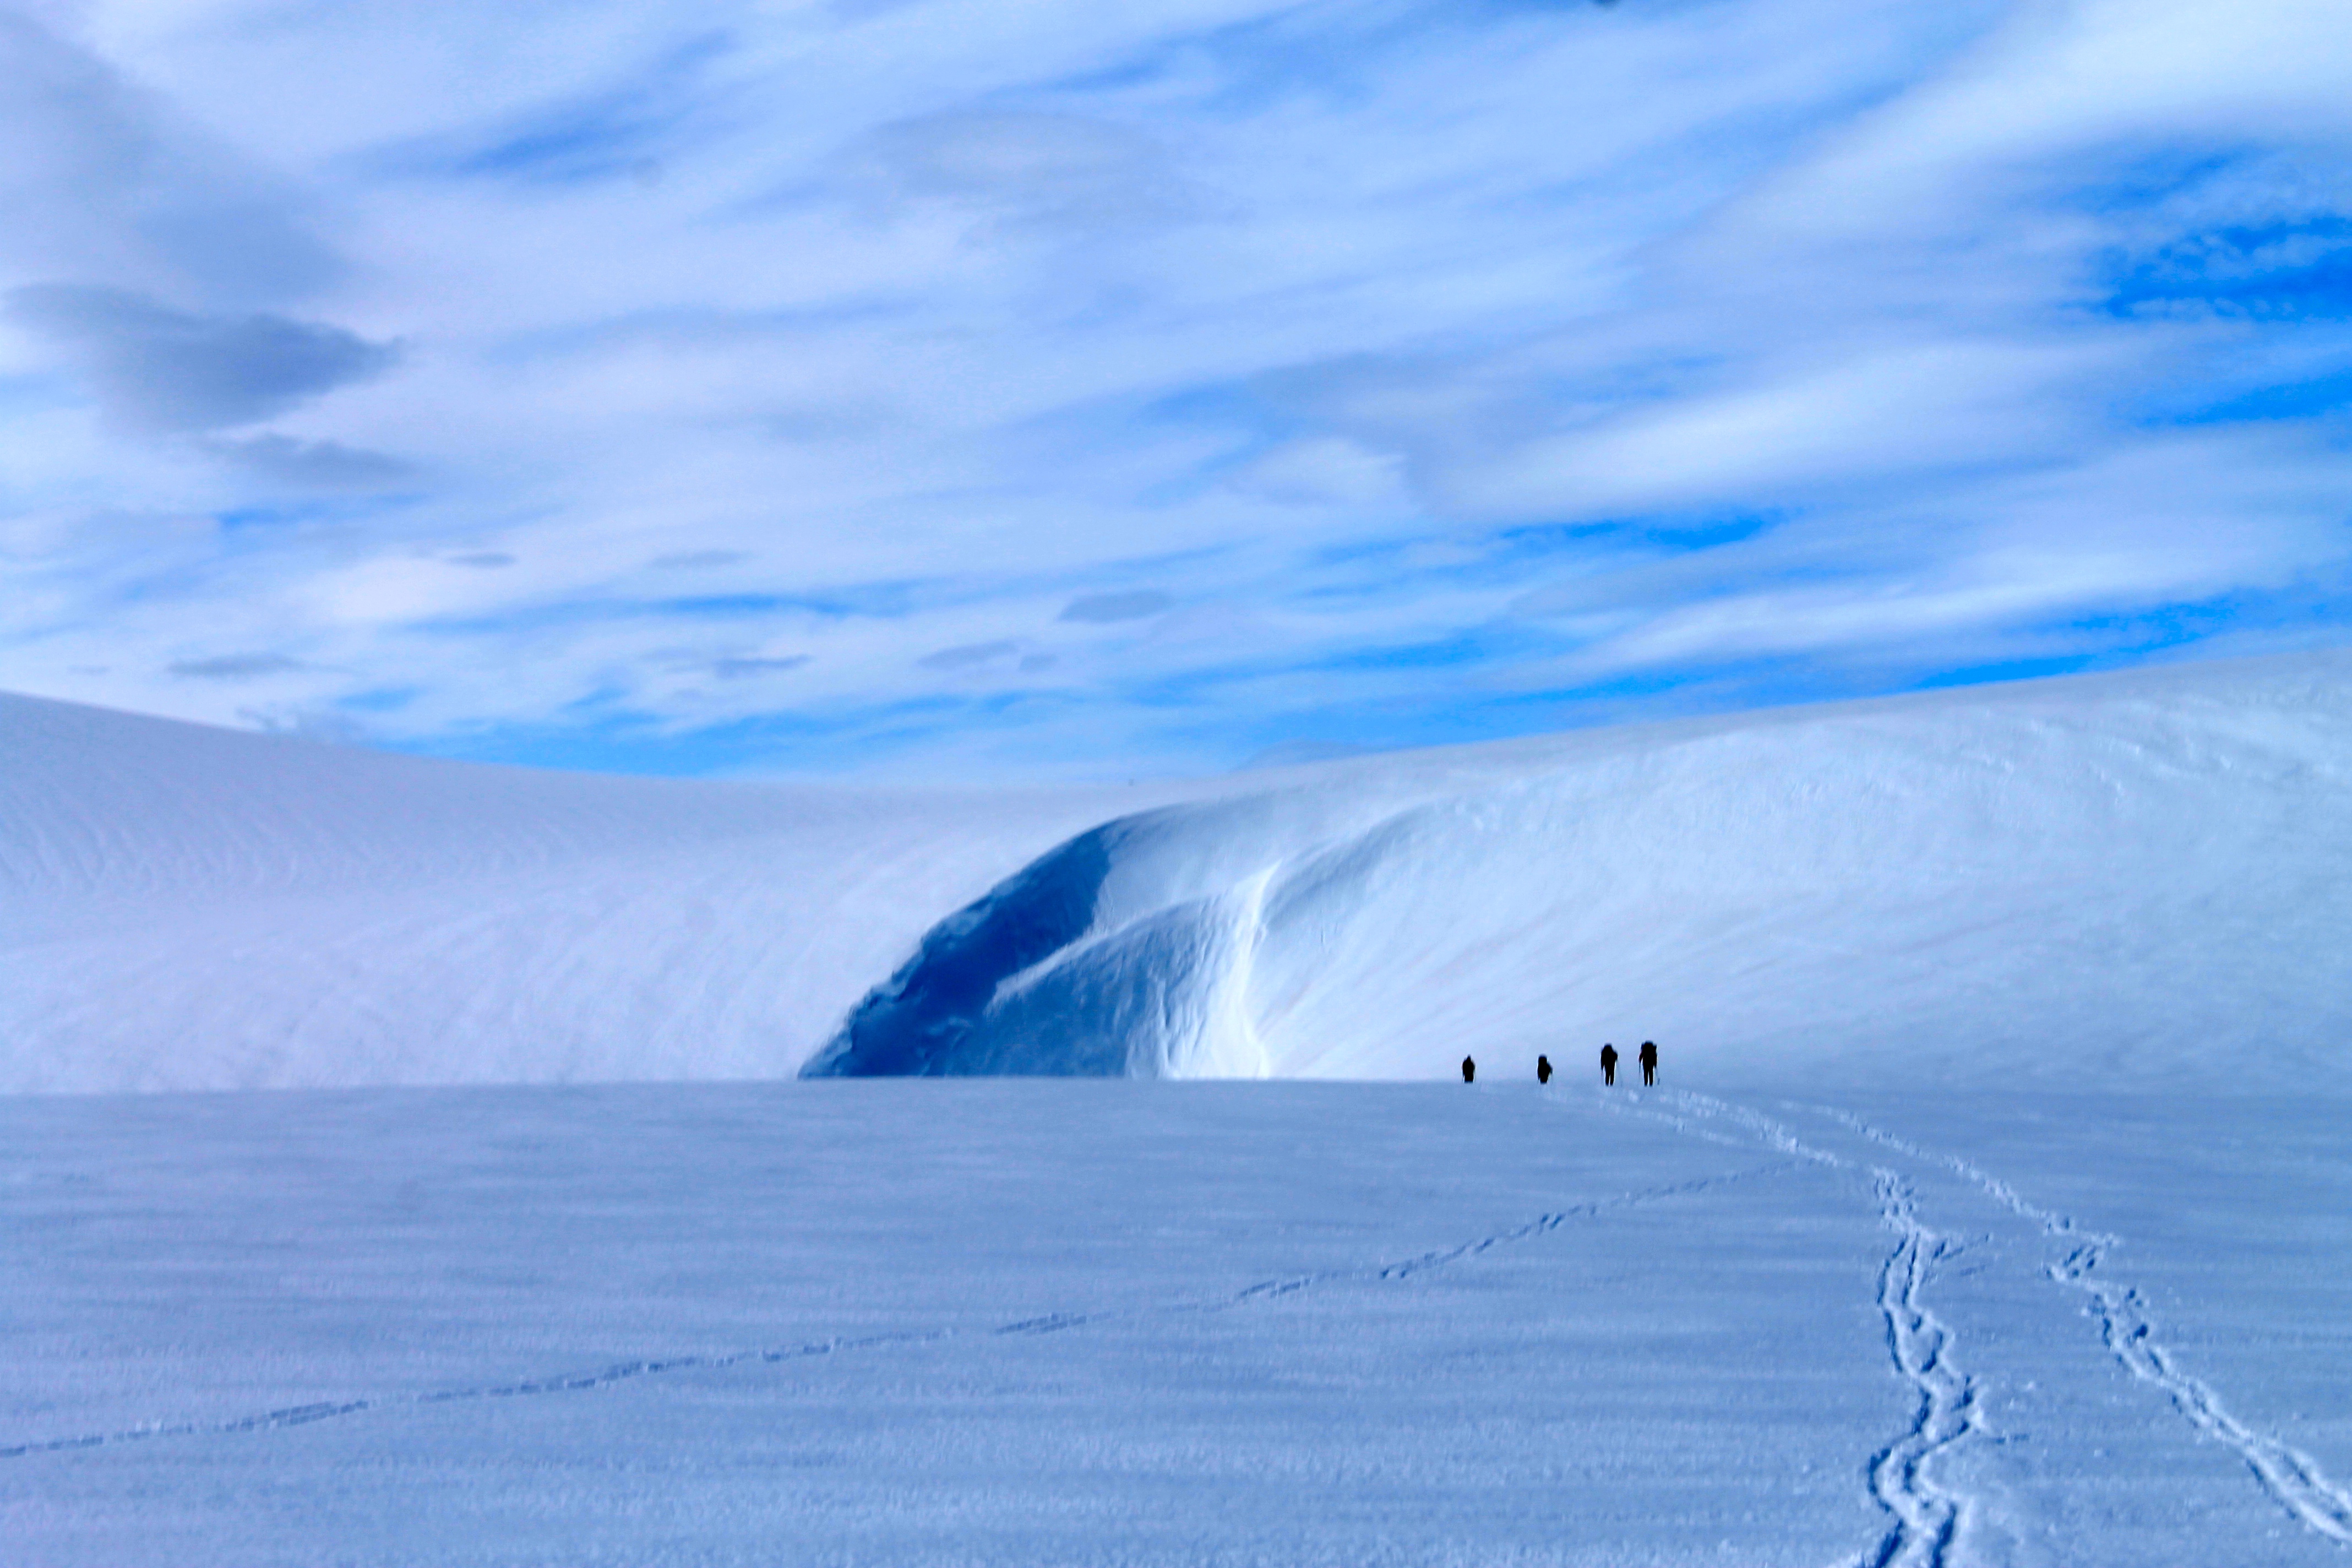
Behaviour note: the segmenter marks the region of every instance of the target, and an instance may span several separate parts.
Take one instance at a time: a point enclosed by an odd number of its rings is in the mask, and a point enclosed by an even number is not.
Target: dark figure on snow
[[[1613,1085],[1618,1055],[1612,1044],[1603,1044],[1600,1058],[1605,1085]]]
[[[1639,1059],[1645,1086],[1654,1084],[1658,1055],[1654,1042],[1645,1041],[1640,1048]]]
[[[1547,1055],[1538,1055],[1536,1070],[1539,1084],[1548,1084],[1552,1074],[1552,1068]]]
[[[1462,1074],[1465,1083],[1475,1082],[1475,1060],[1466,1054],[1462,1062]]]

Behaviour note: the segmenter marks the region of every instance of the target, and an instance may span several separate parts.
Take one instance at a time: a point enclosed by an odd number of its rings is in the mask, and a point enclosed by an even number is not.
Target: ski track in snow
[[[2242,1423],[2230,1412],[2209,1384],[2178,1368],[2168,1352],[2155,1339],[2144,1300],[2137,1289],[2094,1277],[2110,1250],[2123,1244],[2119,1237],[2083,1229],[2069,1216],[2027,1201],[2013,1186],[1958,1156],[1936,1154],[1840,1110],[1815,1106],[1816,1111],[1895,1152],[1926,1163],[1944,1165],[2003,1206],[2040,1227],[2046,1236],[2071,1244],[2064,1257],[2045,1269],[2052,1281],[2084,1292],[2087,1313],[2098,1321],[2103,1344],[2130,1375],[2158,1389],[2200,1433],[2235,1450],[2267,1493],[2305,1527],[2339,1543],[2352,1544],[2352,1493],[2328,1477],[2313,1456]]]
[[[587,1391],[649,1376],[688,1370],[714,1371],[751,1364],[773,1364],[887,1345],[929,1343],[957,1337],[958,1330],[936,1329],[827,1339],[772,1349],[629,1361],[590,1373],[446,1390],[412,1395],[318,1402],[219,1421],[159,1425],[0,1447],[0,1460],[177,1436],[222,1436],[289,1428],[375,1410]],[[1223,1311],[1348,1281],[1393,1282],[1486,1252],[1501,1245],[1552,1232],[1570,1221],[1712,1189],[1789,1170],[1792,1163],[1784,1162],[1624,1194],[1574,1205],[1454,1247],[1432,1250],[1395,1263],[1326,1270],[1258,1282],[1223,1298],[1086,1312],[1053,1312],[1001,1324],[984,1331],[992,1336],[1044,1335],[1109,1321]]]
[[[1881,1169],[1873,1173],[1883,1220],[1900,1238],[1880,1272],[1876,1302],[1886,1321],[1889,1352],[1897,1369],[1918,1394],[1915,1415],[1907,1432],[1873,1458],[1868,1469],[1871,1495],[1897,1522],[1874,1553],[1863,1560],[1871,1568],[1937,1568],[1946,1562],[1971,1501],[1967,1495],[1937,1483],[1927,1471],[1932,1459],[1978,1429],[1972,1384],[1945,1355],[1953,1336],[1921,1299],[1932,1266],[1958,1251],[1951,1240],[1926,1228],[1916,1218],[1914,1194],[1895,1172]]]
[[[1881,1221],[1898,1237],[1895,1247],[1880,1268],[1875,1302],[1885,1321],[1888,1353],[1895,1370],[1916,1395],[1912,1422],[1899,1436],[1872,1456],[1865,1469],[1870,1495],[1893,1522],[1876,1547],[1849,1561],[1859,1568],[1945,1568],[1966,1519],[1980,1505],[1969,1494],[1938,1481],[1928,1472],[1933,1459],[1979,1431],[1972,1383],[1949,1356],[1953,1332],[1925,1303],[1925,1289],[1936,1265],[1958,1254],[1958,1246],[1918,1220],[1915,1193],[1897,1172],[1876,1166],[1870,1172]],[[1854,1171],[1853,1162],[1806,1142],[1782,1122],[1746,1107],[1690,1090],[1666,1090],[1657,1097],[1704,1120],[1725,1120],[1786,1156],[1832,1170]],[[1616,1109],[1706,1136],[1683,1117],[1643,1106],[1640,1097],[1628,1097],[1632,1103]]]

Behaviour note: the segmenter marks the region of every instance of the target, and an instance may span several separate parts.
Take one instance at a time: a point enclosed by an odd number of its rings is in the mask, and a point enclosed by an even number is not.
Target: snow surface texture
[[[1602,1089],[1577,1082],[1446,1085],[965,1080],[0,1098],[0,1223],[16,1242],[0,1276],[0,1562],[72,1565],[482,1564],[1533,1565],[2298,1565],[2352,1562],[2352,1101],[2340,1075],[2294,1096],[2014,1091],[1920,1083],[1912,1092],[1742,1099],[1677,1087]]]
[[[803,1070],[812,1075],[1028,1073],[1381,1078],[1450,1076],[1457,1060],[1654,1037],[1714,1071],[1874,1058],[1990,1057],[2016,1074],[2221,1072],[2252,1058],[2334,1059],[2352,1025],[2352,659],[2329,655],[2022,684],[1349,763],[1315,771],[1281,789],[1129,816],[1073,838],[940,924]]]
[[[0,1092],[778,1076],[791,1073],[940,912],[978,893],[1061,837],[1132,802],[1131,790],[960,794],[620,779],[438,763],[0,695]]]

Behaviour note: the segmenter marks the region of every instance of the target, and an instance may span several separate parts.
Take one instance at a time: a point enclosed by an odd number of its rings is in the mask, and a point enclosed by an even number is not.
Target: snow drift
[[[2336,1050],[2351,1029],[2352,658],[2333,654],[2027,683],[1383,757],[1142,791],[935,794],[597,778],[423,761],[0,697],[0,1090],[49,1090],[821,1075],[1011,1073],[1416,1077],[1450,1074],[1465,1050],[1514,1075],[1540,1049],[1574,1065],[1606,1039],[1664,1042],[1670,1077],[1818,1058],[1968,1057],[1993,1072],[2177,1065]]]
[[[855,1010],[807,1074],[1118,1073],[1145,1076],[1432,1077],[1469,1051],[1517,1073],[1542,1049],[1579,1060],[1604,1039],[1666,1041],[1670,1061],[1724,1073],[1807,1059],[1970,1056],[1996,1072],[2148,1071],[2336,1049],[2352,1022],[2352,711],[2346,658],[2333,655],[2034,682],[1349,763],[1305,772],[1264,793],[1132,815],[1073,838],[930,931],[908,963]]]

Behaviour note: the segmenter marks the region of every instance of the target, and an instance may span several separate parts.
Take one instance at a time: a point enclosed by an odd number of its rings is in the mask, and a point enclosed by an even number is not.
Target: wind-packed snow
[[[1422,1077],[1447,1074],[1464,1052],[1529,1062],[1544,1041],[1657,1038],[1717,1070],[1779,1073],[1806,1062],[1990,1058],[2010,1074],[2149,1073],[2246,1058],[2334,1059],[2352,1026],[2352,661],[2330,656],[2012,686],[1346,763],[1265,794],[1162,808],[1090,829],[934,928],[916,955],[863,1003],[810,1073],[1125,1072],[1147,1076]]]

